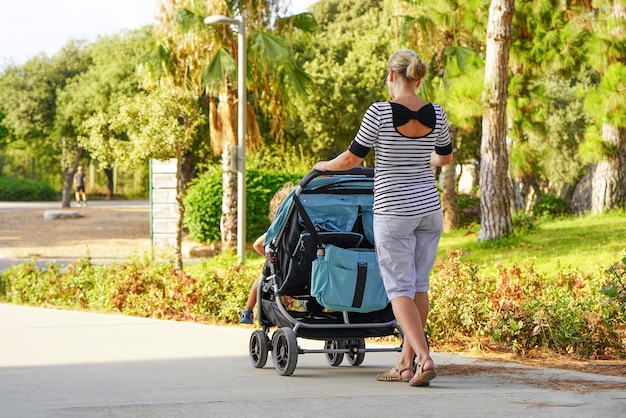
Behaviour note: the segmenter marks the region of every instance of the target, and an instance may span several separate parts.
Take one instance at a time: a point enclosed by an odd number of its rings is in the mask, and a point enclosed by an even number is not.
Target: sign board
[[[175,249],[176,243],[176,227],[179,217],[176,200],[176,174],[177,160],[174,158],[165,161],[155,160],[150,160],[151,191],[150,189],[151,203],[151,238],[153,247],[162,248],[170,247]]]

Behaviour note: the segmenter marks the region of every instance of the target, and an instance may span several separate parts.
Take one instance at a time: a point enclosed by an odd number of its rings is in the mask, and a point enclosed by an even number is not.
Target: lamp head
[[[226,16],[220,15],[211,15],[213,16],[209,16],[204,19],[204,23],[208,25],[223,24],[239,24],[240,22],[238,19],[230,18]]]

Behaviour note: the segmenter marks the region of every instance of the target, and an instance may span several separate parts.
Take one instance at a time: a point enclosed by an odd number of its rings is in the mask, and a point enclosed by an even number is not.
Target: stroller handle
[[[304,188],[315,178],[321,176],[346,175],[351,176],[362,176],[370,178],[374,176],[374,168],[355,167],[351,169],[343,171],[324,171],[312,170],[304,177],[302,179],[299,184],[300,188]]]

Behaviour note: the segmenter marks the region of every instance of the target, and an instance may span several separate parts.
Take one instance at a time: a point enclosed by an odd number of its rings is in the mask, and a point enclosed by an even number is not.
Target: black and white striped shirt
[[[390,102],[379,102],[371,105],[365,113],[360,128],[349,149],[354,155],[364,158],[372,147],[375,153],[374,213],[387,216],[418,217],[440,210],[440,202],[433,171],[430,165],[430,157],[433,150],[442,155],[448,155],[453,151],[445,111],[438,105],[429,103],[415,113],[394,102],[395,111]],[[398,121],[398,107],[402,107],[402,113],[420,114],[412,117],[433,129],[429,134],[419,137],[407,137],[398,132],[394,125],[394,113]],[[399,126],[407,122],[401,123],[395,122]]]

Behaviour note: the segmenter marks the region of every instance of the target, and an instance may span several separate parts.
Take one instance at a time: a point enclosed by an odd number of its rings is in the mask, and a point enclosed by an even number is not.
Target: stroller
[[[276,372],[283,376],[293,375],[299,354],[324,353],[330,366],[339,366],[346,355],[349,365],[358,366],[364,361],[365,352],[401,351],[403,346],[371,349],[365,348],[365,338],[395,335],[403,338],[403,333],[395,319],[380,276],[373,243],[373,169],[357,168],[347,171],[322,173],[314,170],[307,174],[281,204],[266,236],[266,259],[257,294],[257,318],[263,329],[254,331],[250,339],[249,350],[252,365],[256,368],[263,368],[271,351]],[[297,345],[298,338],[324,341],[324,348],[319,350],[303,349]],[[277,327],[270,339],[268,335],[272,327]]]

